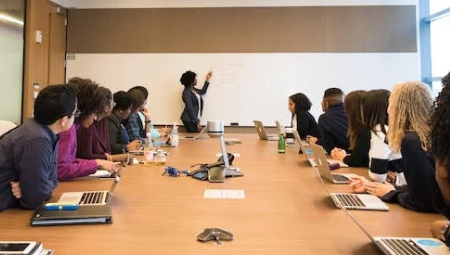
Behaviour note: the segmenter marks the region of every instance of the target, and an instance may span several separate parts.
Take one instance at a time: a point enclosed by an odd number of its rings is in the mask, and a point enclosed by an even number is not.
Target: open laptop
[[[295,142],[297,145],[302,151],[305,154],[308,161],[312,167],[317,167],[316,161],[314,155],[312,154],[314,154],[309,143],[306,141],[301,140],[300,136],[296,130],[293,131],[294,134]],[[341,161],[330,159],[326,159],[326,160],[329,164],[338,163],[341,169],[342,168],[348,168],[349,166],[343,162]],[[323,148],[322,149],[322,153],[325,156]]]
[[[336,207],[341,209],[345,211],[350,215],[347,211],[347,209],[356,210],[367,210],[384,211],[388,211],[389,207],[375,195],[364,194],[342,193],[332,193],[329,191],[327,186],[323,180],[324,179],[321,175],[317,168],[313,168],[317,175],[320,181],[324,188],[330,196]]]
[[[193,136],[181,136],[180,135],[179,140],[196,140],[200,139],[203,134],[207,131],[207,124],[197,135]]]
[[[62,204],[79,204],[79,206],[105,205],[111,200],[114,191],[121,179],[120,177],[116,177],[109,191],[95,191],[73,192],[67,192],[63,193],[57,203]]]
[[[384,211],[388,211],[389,207],[375,195],[364,194],[342,193],[330,193],[330,196],[337,207],[343,209],[343,208],[351,210],[363,210]]]
[[[403,255],[407,254],[428,255],[450,255],[450,250],[441,240],[434,238],[401,237],[373,237],[354,217],[350,212],[346,211],[348,215],[356,224],[368,237],[379,250],[382,254],[387,255]]]
[[[277,120],[276,122],[277,130],[277,134],[270,134],[272,135],[267,134],[267,133],[262,122],[263,121],[255,120],[254,121],[255,127],[260,139],[262,140],[273,141],[278,141],[279,138],[279,134],[281,130],[281,126],[279,122]]]
[[[322,147],[318,145],[314,144],[311,144],[310,147],[312,149],[314,158],[316,163],[316,166],[319,172],[321,177],[332,183],[337,184],[348,184],[351,178],[356,176],[355,174],[337,173],[331,173],[331,168],[330,170],[329,163],[331,163],[327,160]]]

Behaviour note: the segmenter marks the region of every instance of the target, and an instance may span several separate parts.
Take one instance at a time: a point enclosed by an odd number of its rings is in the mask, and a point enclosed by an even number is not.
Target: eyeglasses
[[[76,109],[75,112],[68,116],[70,119],[73,115],[73,117],[78,118],[80,116],[81,112],[79,109]]]

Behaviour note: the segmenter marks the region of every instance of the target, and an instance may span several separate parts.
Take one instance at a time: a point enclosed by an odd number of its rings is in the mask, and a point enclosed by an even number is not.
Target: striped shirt
[[[375,127],[375,132],[371,130],[371,135],[369,155],[369,175],[372,180],[376,182],[383,182],[386,180],[388,171],[392,171],[397,173],[397,176],[395,186],[402,186],[407,184],[403,171],[404,170],[403,161],[402,157],[401,152],[393,152],[390,148],[387,143],[386,136],[381,130],[380,124]],[[387,131],[389,127],[385,126],[385,130]]]

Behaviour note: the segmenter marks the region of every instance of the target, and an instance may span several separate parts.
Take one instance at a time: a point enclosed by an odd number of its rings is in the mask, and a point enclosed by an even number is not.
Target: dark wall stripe
[[[335,6],[333,7],[262,7],[240,8],[186,8],[164,9],[73,9],[69,11],[68,42],[68,52],[73,53],[265,53],[326,52],[417,52],[416,23],[416,6]]]

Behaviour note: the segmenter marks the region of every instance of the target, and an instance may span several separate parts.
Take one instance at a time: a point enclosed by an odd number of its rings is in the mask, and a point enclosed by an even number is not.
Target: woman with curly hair
[[[104,159],[115,162],[124,162],[128,156],[124,152],[123,154],[111,155],[111,147],[109,135],[108,121],[106,117],[110,115],[115,105],[112,93],[108,88],[99,86],[95,91],[94,98],[99,98],[99,107],[96,113],[96,119],[90,127],[82,127],[77,134],[77,140],[78,144],[77,151],[77,156],[86,159]]]
[[[320,135],[318,125],[315,119],[309,111],[311,109],[312,103],[306,95],[302,93],[297,93],[290,96],[288,102],[288,108],[292,115],[291,125],[294,130],[297,130],[301,138],[301,139],[305,139],[309,136],[313,136],[320,140]]]
[[[189,71],[184,72],[180,78],[180,82],[184,87],[182,95],[182,99],[185,105],[184,109],[181,116],[181,119],[188,133],[196,133],[201,130],[200,119],[201,118],[204,106],[204,102],[202,96],[206,94],[209,86],[212,75],[211,71],[206,75],[205,82],[201,90],[196,88],[197,82],[197,76],[195,72]]]
[[[434,199],[434,205],[437,211],[450,220],[450,138],[450,85],[450,73],[442,79],[443,87],[434,104],[435,109],[430,121],[431,125],[430,144],[431,151],[435,158],[436,162],[436,178],[439,188]],[[450,246],[450,238],[448,229],[450,223],[447,221],[438,221],[433,224],[433,232],[435,237],[443,239]],[[447,232],[447,236],[443,235]]]
[[[379,183],[371,182],[362,177],[352,179],[350,185],[354,192],[360,193],[365,192],[380,197],[384,202],[397,203],[407,209],[422,212],[435,212],[432,201],[437,188],[437,184],[435,178],[434,160],[428,152],[430,127],[429,124],[432,106],[432,100],[429,87],[421,82],[406,82],[395,86],[389,99],[389,104],[388,108],[389,120],[388,141],[390,149],[394,152],[401,152],[404,164],[404,174],[407,184],[406,186],[396,187],[389,183]]]
[[[76,157],[77,151],[77,132],[81,127],[86,128],[90,127],[96,118],[96,113],[99,109],[101,105],[99,97],[94,96],[95,92],[99,85],[89,79],[84,79],[76,77],[69,80],[69,86],[75,87],[78,104],[79,115],[75,116],[76,118],[74,124],[69,130],[59,134],[57,170],[57,176],[59,181],[63,181],[85,176],[95,173],[99,169],[103,169],[115,174],[118,170],[117,166],[111,161],[100,159],[91,159],[87,160]]]

